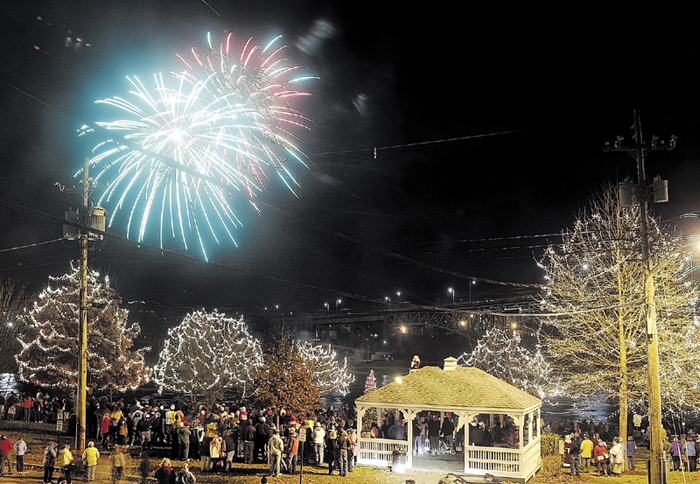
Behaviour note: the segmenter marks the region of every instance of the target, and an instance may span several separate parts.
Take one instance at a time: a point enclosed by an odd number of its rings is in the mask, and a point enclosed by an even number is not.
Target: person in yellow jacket
[[[94,481],[95,479],[96,468],[98,460],[100,454],[98,450],[94,445],[94,442],[90,441],[82,456],[83,462],[85,463],[87,470],[87,481]]]
[[[72,481],[71,474],[74,468],[74,464],[73,463],[74,457],[72,453],[68,444],[67,443],[59,453],[58,457],[57,462],[58,467],[62,469],[64,473],[65,477],[66,484],[71,484]]]
[[[594,445],[588,434],[584,434],[584,438],[580,446],[581,454],[581,458],[583,462],[582,469],[586,472],[590,472],[590,464]]]

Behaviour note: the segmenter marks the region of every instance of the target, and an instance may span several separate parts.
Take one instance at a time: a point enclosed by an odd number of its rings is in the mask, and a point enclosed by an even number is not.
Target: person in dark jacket
[[[328,457],[329,463],[329,475],[332,475],[335,470],[339,468],[339,455],[338,438],[337,431],[331,430],[328,435],[326,442],[326,453]]]
[[[256,430],[251,420],[246,420],[247,424],[243,431],[242,435],[242,439],[244,443],[244,462],[247,464],[252,464],[254,459],[254,449],[256,433]]]
[[[175,473],[173,468],[169,459],[165,458],[162,462],[160,466],[154,471],[154,476],[157,480],[158,484],[175,484]]]

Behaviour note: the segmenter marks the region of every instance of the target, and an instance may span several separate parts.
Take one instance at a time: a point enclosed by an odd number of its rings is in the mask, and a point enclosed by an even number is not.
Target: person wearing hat
[[[289,434],[286,446],[285,447],[288,451],[288,463],[287,468],[292,475],[295,475],[297,472],[297,460],[299,448],[299,441],[298,436],[294,427],[289,429]]]
[[[90,441],[87,446],[82,455],[82,459],[86,466],[87,472],[87,481],[94,481],[98,459],[100,455],[98,449],[94,447],[94,442]]]

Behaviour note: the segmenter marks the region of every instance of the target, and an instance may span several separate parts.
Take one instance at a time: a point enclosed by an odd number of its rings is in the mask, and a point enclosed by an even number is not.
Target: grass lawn
[[[417,484],[438,484],[441,478],[445,478],[445,473],[433,472],[409,471],[403,474],[393,473],[387,470],[368,467],[357,467],[344,479],[337,475],[329,476],[326,468],[317,468],[313,466],[305,466],[302,484],[319,484],[335,482],[342,482],[348,484],[403,484],[411,478]],[[21,434],[27,442],[30,451],[25,457],[25,465],[41,467],[43,459],[43,452],[48,442],[58,440],[54,425],[44,424],[0,421],[0,431],[14,443]],[[267,466],[260,464],[248,465],[239,463],[234,465],[234,472],[227,474],[202,474],[199,469],[199,463],[195,461],[192,465],[198,483],[211,484],[259,484],[262,476],[267,474]],[[568,471],[562,469],[561,473],[553,477],[545,478],[539,473],[529,484],[560,483],[587,483],[648,484],[646,471],[627,472],[620,477],[597,477],[591,474],[578,477],[568,475]],[[672,473],[668,474],[668,484],[684,484],[693,483],[700,484],[700,472],[692,473]],[[300,476],[284,475],[269,478],[269,483],[300,483]],[[107,455],[102,455],[97,474],[98,479],[108,477],[110,472],[107,463]],[[129,459],[128,475],[138,476],[137,469],[140,459]],[[638,458],[638,466],[645,467],[643,449]],[[161,459],[154,455],[151,461],[152,468],[156,467]],[[60,440],[63,444],[72,442],[72,438],[62,435]],[[173,467],[182,467],[183,462],[174,460]],[[10,458],[14,464],[14,454]]]

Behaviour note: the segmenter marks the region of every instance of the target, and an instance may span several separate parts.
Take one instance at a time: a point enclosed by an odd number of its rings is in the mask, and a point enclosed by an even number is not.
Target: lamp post
[[[455,304],[455,292],[453,288],[451,287],[449,288],[448,289],[448,294],[449,292],[452,296],[452,301],[453,307]]]

